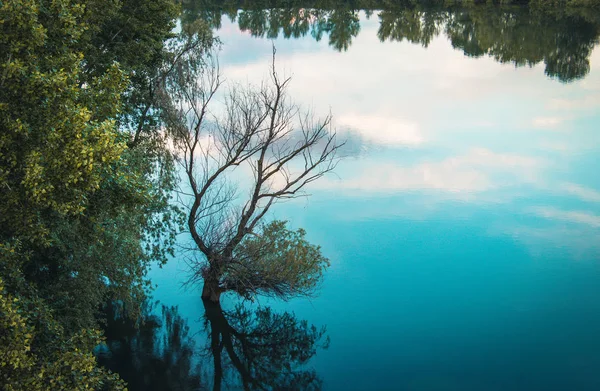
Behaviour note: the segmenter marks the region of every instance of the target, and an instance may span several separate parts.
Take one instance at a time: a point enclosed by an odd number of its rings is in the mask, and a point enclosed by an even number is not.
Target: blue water
[[[445,37],[436,37],[427,49],[407,42],[380,43],[376,36],[377,19],[366,20],[362,15],[361,32],[347,52],[339,53],[308,37],[295,40],[276,39],[278,69],[293,77],[290,96],[321,114],[332,111],[339,135],[349,140],[344,159],[334,174],[315,184],[309,197],[278,205],[272,216],[290,221],[293,227],[306,229],[309,239],[320,246],[332,263],[317,297],[286,302],[260,299],[260,304],[291,312],[315,325],[326,325],[332,344],[308,363],[323,380],[325,390],[512,390],[516,391],[600,390],[600,159],[600,50],[596,47],[591,56],[591,72],[583,79],[568,84],[546,77],[542,65],[520,68],[485,57],[470,58],[455,50]],[[229,81],[257,83],[267,75],[272,42],[239,31],[236,24],[225,21],[218,33],[224,44],[220,57],[223,73]],[[156,298],[169,305],[177,305],[203,347],[203,309],[198,289],[180,287],[186,277],[184,261],[176,257],[164,269],[151,271]],[[236,299],[226,296],[225,305]]]

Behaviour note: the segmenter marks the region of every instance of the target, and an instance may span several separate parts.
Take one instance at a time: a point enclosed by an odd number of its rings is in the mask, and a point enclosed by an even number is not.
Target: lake
[[[271,217],[288,220],[294,228],[306,228],[308,240],[319,245],[332,264],[316,297],[285,302],[265,298],[249,305],[245,313],[232,313],[227,326],[251,330],[245,376],[224,349],[217,374],[207,327],[226,321],[205,312],[198,287],[182,287],[188,276],[183,254],[150,273],[156,299],[166,306],[176,306],[181,320],[187,323],[202,384],[210,389],[263,389],[385,390],[510,390],[515,391],[600,390],[600,159],[600,16],[596,14],[535,13],[525,8],[479,8],[355,10],[351,9],[298,9],[187,10],[189,19],[197,13],[210,20],[223,44],[219,57],[222,73],[229,82],[258,83],[268,76],[273,44],[277,49],[276,68],[292,78],[289,96],[321,116],[331,110],[338,135],[346,139],[345,158],[332,174],[311,185],[308,197],[277,205]],[[233,349],[245,355],[244,337],[233,332]],[[288,343],[305,346],[306,356],[283,348]],[[233,312],[237,298],[225,295],[223,306]],[[294,312],[295,318],[277,318],[284,311]],[[269,305],[273,313],[256,312]]]

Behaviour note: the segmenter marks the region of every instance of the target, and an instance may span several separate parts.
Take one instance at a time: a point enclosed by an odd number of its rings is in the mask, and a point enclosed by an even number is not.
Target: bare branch
[[[189,206],[188,227],[195,243],[206,259],[206,265],[200,268],[198,262],[193,262],[195,272],[190,280],[209,279],[218,285],[216,291],[233,290],[240,292],[268,291],[282,296],[288,293],[307,294],[312,283],[305,286],[306,290],[291,286],[291,275],[276,265],[269,266],[269,275],[261,275],[254,266],[262,264],[258,260],[267,254],[242,255],[245,241],[252,236],[276,201],[305,195],[304,188],[335,168],[339,160],[337,152],[345,143],[340,143],[331,128],[331,113],[321,120],[315,120],[311,112],[302,113],[299,106],[290,101],[286,91],[291,78],[280,78],[275,68],[275,48],[273,48],[273,60],[269,83],[264,83],[257,89],[235,85],[230,87],[219,116],[209,111],[215,95],[223,83],[216,58],[191,72],[179,67],[170,80],[172,93],[177,104],[179,116],[173,127],[173,136],[185,174],[192,200]],[[252,181],[246,201],[238,199],[232,180],[232,174],[238,167],[252,174],[245,176]],[[291,235],[290,231],[283,230],[282,234]],[[321,253],[313,251],[315,256]]]

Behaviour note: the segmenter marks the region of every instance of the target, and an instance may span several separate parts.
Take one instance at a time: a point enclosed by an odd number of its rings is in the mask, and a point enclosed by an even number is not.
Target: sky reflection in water
[[[567,84],[546,77],[543,63],[530,68],[498,63],[490,57],[470,58],[453,48],[445,37],[433,38],[427,49],[407,42],[379,42],[377,17],[366,20],[362,14],[360,33],[346,52],[334,52],[325,41],[276,39],[278,69],[293,78],[289,93],[299,103],[323,115],[331,107],[339,134],[349,139],[348,157],[331,176],[311,187],[312,197],[280,205],[272,216],[290,220],[293,226],[306,228],[310,240],[321,245],[332,264],[318,298],[283,302],[260,300],[280,310],[292,310],[301,319],[327,327],[332,345],[310,361],[328,390],[600,390],[600,178],[597,161],[600,151],[600,51],[596,48],[590,57],[591,71],[584,79]],[[228,81],[257,83],[267,77],[272,41],[252,37],[225,19],[218,33],[224,44],[219,61]],[[161,271],[150,274],[157,287],[155,297],[165,304],[177,306],[193,330],[202,330],[202,304],[197,291],[180,289],[185,264],[175,259]]]

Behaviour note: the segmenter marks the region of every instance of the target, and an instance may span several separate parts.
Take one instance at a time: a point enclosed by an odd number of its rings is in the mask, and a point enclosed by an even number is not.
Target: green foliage
[[[7,322],[0,335],[10,339],[0,373],[15,389],[99,389],[102,382],[112,379],[96,369],[92,349],[99,341],[97,332],[100,306],[108,299],[118,300],[127,306],[129,316],[136,317],[147,290],[146,269],[151,262],[163,263],[171,252],[180,216],[178,210],[170,205],[170,193],[175,185],[173,161],[159,128],[157,98],[152,90],[171,57],[165,42],[171,38],[178,7],[170,0],[137,1],[91,0],[8,0],[0,2],[0,200],[0,276],[3,280],[3,298],[18,299],[19,305],[3,301],[1,315]],[[146,120],[136,115],[146,109]],[[23,383],[29,377],[41,383]],[[27,363],[17,368],[17,360]]]
[[[531,0],[530,3],[531,5],[541,7],[547,8],[558,7],[600,7],[600,1],[596,0]]]
[[[247,236],[236,250],[232,264],[228,266],[223,285],[247,297],[253,296],[257,294],[274,295],[282,298],[286,298],[296,295],[309,295],[317,288],[322,279],[324,272],[329,265],[329,260],[322,255],[320,247],[310,244],[305,238],[306,233],[302,228],[295,231],[289,230],[285,221],[273,221],[262,226],[256,234]]]
[[[353,38],[357,36],[360,30],[358,11],[345,7],[329,11],[318,9],[308,9],[300,7],[293,8],[249,9],[242,9],[236,16],[239,27],[242,31],[247,31],[257,37],[277,38],[280,34],[286,38],[298,38],[310,33],[317,41],[321,40],[324,34],[328,35],[330,45],[340,51],[346,51],[349,47]],[[214,27],[220,27],[220,15],[217,23],[211,21]],[[202,16],[215,18],[212,14]]]
[[[85,40],[96,43],[98,38],[90,39],[88,29],[102,33],[102,29],[87,23],[83,6],[69,1],[23,2],[11,0],[3,3],[0,12],[2,21],[0,71],[2,88],[0,92],[0,194],[0,240],[19,239],[31,254],[22,270],[28,281],[38,287],[40,295],[52,302],[59,320],[70,330],[94,326],[97,309],[109,296],[130,302],[130,309],[143,298],[145,269],[151,260],[163,262],[171,251],[178,212],[169,205],[169,193],[175,182],[171,159],[159,135],[139,143],[136,148],[127,148],[129,134],[117,128],[122,96],[126,93],[127,79],[115,60],[119,60],[119,49],[103,70],[99,61],[93,72],[86,68],[89,61],[81,51],[89,47]],[[163,39],[152,29],[148,41],[160,46],[170,37],[171,19],[162,23]],[[158,67],[142,56],[139,67]],[[128,74],[134,73],[133,59],[127,58]],[[128,38],[136,45],[139,34]]]
[[[85,18],[90,26],[86,42],[82,45],[86,54],[86,72],[92,75],[101,74],[116,61],[130,79],[129,87],[123,96],[123,109],[119,118],[119,126],[133,135],[134,139],[129,145],[138,145],[142,140],[155,141],[160,123],[159,115],[160,111],[157,105],[159,92],[158,85],[162,79],[166,60],[170,54],[165,43],[174,37],[175,20],[179,14],[179,9],[173,0],[124,0],[119,3],[107,0],[89,1]]]
[[[501,12],[480,7],[470,9],[458,11],[443,17],[446,21],[444,31],[454,47],[463,50],[466,55],[473,56],[489,55],[499,62],[512,63],[516,66],[532,66],[543,61],[545,65],[545,74],[564,82],[570,82],[584,77],[590,70],[589,57],[600,36],[600,24],[590,22],[579,16],[562,13],[553,15],[543,11],[520,8],[508,9]]]
[[[42,220],[41,214],[51,212],[58,215],[73,215],[83,212],[87,195],[96,189],[112,163],[118,160],[126,145],[118,140],[112,117],[116,115],[126,79],[117,66],[111,66],[105,73],[91,79],[85,89],[80,86],[83,55],[74,49],[85,28],[78,22],[83,10],[82,6],[64,1],[54,1],[39,6],[37,2],[9,0],[2,3],[0,10],[1,29],[0,44],[0,197],[3,201],[0,207],[0,223],[6,236],[26,237],[33,243],[47,239],[47,227]]]
[[[61,326],[52,319],[51,313],[39,299],[9,295],[6,291],[4,281],[0,277],[0,380],[5,391],[100,390],[126,390],[124,383],[115,375],[104,369],[97,367],[95,359],[91,352],[92,348],[102,342],[100,331],[82,331],[69,338],[65,338]],[[7,249],[3,247],[1,258],[4,262]]]

